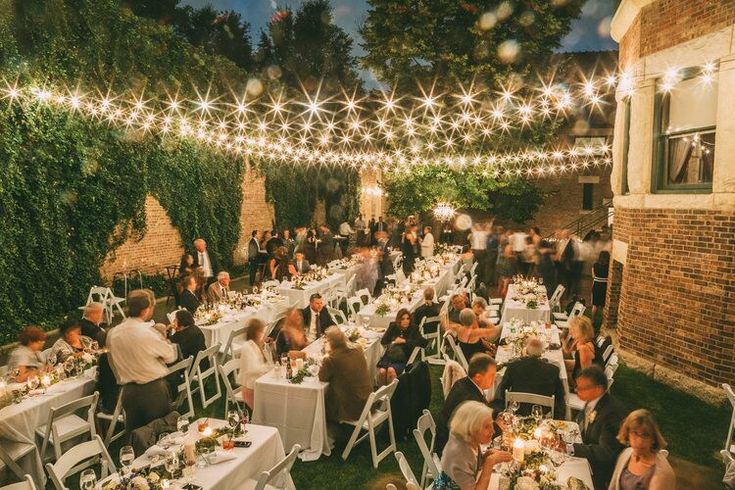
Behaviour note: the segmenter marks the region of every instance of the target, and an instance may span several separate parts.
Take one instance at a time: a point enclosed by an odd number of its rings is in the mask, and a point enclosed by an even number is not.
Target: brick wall
[[[604,326],[608,328],[612,328],[616,326],[618,319],[618,313],[620,301],[621,286],[622,282],[624,267],[621,263],[611,258],[608,281],[607,294],[603,312]]]
[[[242,184],[243,197],[240,220],[241,224],[241,233],[238,245],[235,250],[234,259],[235,264],[241,264],[245,262],[245,256],[247,244],[253,230],[256,229],[261,230],[273,228],[274,218],[275,214],[272,205],[267,202],[264,181],[266,180],[249,168],[244,177]]]
[[[648,5],[642,9],[638,17],[620,42],[620,60],[623,67],[636,59],[691,40],[706,34],[711,33],[735,23],[735,3],[731,0],[659,0]]]
[[[675,371],[690,378],[714,386],[722,382],[735,383],[735,212],[698,210],[638,209],[615,208],[614,238],[629,245],[620,293],[617,324],[621,347],[647,360]]]

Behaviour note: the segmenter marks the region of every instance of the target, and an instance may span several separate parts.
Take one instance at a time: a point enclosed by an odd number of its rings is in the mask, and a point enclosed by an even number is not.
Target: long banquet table
[[[232,331],[244,326],[252,318],[259,318],[267,323],[271,322],[287,311],[290,306],[289,302],[284,298],[283,300],[264,304],[258,308],[250,307],[236,313],[229,314],[222,318],[217,323],[210,325],[199,325],[204,335],[206,346],[209,347],[219,342],[223,349]]]
[[[294,307],[303,308],[308,305],[310,296],[315,293],[324,294],[328,291],[336,287],[345,285],[355,274],[358,268],[354,267],[350,267],[346,269],[338,269],[330,270],[330,275],[318,281],[311,281],[305,284],[303,289],[296,289],[291,282],[285,281],[275,290],[280,294],[288,298],[290,306]],[[353,294],[355,291],[348,291],[347,294]]]
[[[325,398],[328,383],[319,381],[316,376],[306,376],[301,384],[292,384],[282,376],[277,367],[255,381],[253,419],[254,423],[276,427],[280,433],[284,446],[289,447],[297,443],[303,448],[300,457],[303,461],[315,461],[322,455],[330,455],[332,444],[327,433]],[[369,340],[364,350],[371,373],[375,376],[375,367],[382,353],[379,335],[373,335]],[[320,357],[323,339],[319,338],[303,350],[312,357]]]
[[[514,319],[518,319],[527,322],[536,321],[540,323],[549,322],[551,318],[551,310],[548,300],[541,302],[537,308],[529,309],[523,302],[512,299],[516,296],[514,284],[510,284],[503,304],[501,319],[501,323],[509,322]]]

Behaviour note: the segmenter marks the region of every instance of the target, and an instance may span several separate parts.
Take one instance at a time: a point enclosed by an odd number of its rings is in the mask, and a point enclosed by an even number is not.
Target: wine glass
[[[132,446],[123,446],[120,450],[119,454],[120,464],[122,465],[123,469],[122,473],[125,475],[132,473],[132,464],[135,458],[134,451]]]
[[[185,434],[189,431],[189,424],[190,426],[189,418],[185,415],[183,415],[177,418],[177,430],[182,433]]]
[[[170,433],[168,432],[163,432],[159,434],[158,439],[158,445],[165,448],[168,445]]]
[[[515,399],[512,403],[511,401],[510,407],[511,413],[515,416],[520,407],[520,403],[516,400]]]
[[[228,424],[232,429],[236,428],[240,422],[240,416],[237,410],[229,410],[227,414],[227,418]]]
[[[247,408],[242,411],[242,413],[240,416],[239,421],[241,425],[241,428],[243,433],[247,432],[246,429],[246,425],[251,422],[250,421],[250,416],[248,411]]]
[[[86,469],[81,473],[79,482],[81,490],[93,490],[96,484],[97,480],[96,474],[93,469]]]
[[[533,405],[531,410],[531,414],[537,424],[539,424],[543,417],[543,410],[541,406],[539,405]]]
[[[164,465],[166,470],[171,478],[174,478],[174,475],[177,470],[179,465],[178,456],[175,451],[171,451],[166,457],[164,461]]]

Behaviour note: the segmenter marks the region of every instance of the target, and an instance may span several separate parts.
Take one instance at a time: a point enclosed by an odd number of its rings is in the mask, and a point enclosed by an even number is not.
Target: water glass
[[[185,434],[189,431],[190,422],[188,417],[184,415],[181,415],[177,420],[177,430]]]
[[[237,410],[229,410],[227,414],[227,418],[228,424],[233,430],[236,426],[237,427],[240,422],[240,416]]]
[[[80,480],[80,486],[81,490],[93,490],[97,482],[96,472],[92,469],[86,469],[81,473]]]
[[[174,476],[178,468],[179,464],[178,457],[177,453],[172,451],[166,457],[164,461],[164,466],[170,477],[174,478]]]
[[[132,446],[123,446],[120,450],[119,456],[120,462],[123,468],[123,474],[129,474],[132,470],[132,464],[135,458],[134,451]]]
[[[543,410],[541,406],[539,405],[533,405],[532,407],[531,414],[537,424],[539,424],[543,417]]]

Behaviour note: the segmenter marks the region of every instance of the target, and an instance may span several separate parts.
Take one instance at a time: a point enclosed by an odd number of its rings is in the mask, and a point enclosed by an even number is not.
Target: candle
[[[41,383],[45,389],[47,387],[51,384],[51,380],[49,376],[50,375],[44,375],[41,379]]]
[[[538,440],[540,440],[543,434],[541,427],[537,427],[534,432],[534,437]]]
[[[523,440],[519,438],[516,438],[513,444],[513,449],[512,453],[513,459],[519,463],[521,463],[524,461],[525,445]]]
[[[202,431],[202,435],[205,437],[209,437],[212,436],[213,432],[213,430],[211,427],[207,427]]]
[[[304,365],[304,360],[300,358],[296,360],[296,364],[297,370],[299,370],[303,369]]]
[[[184,440],[184,457],[187,464],[192,463],[196,461],[195,444],[194,438],[187,435]]]
[[[170,483],[168,479],[164,479],[161,481],[161,485],[162,489],[167,489],[170,487]]]
[[[541,473],[542,474],[546,474],[549,470],[547,466],[542,464],[542,465],[539,466],[539,470]]]

